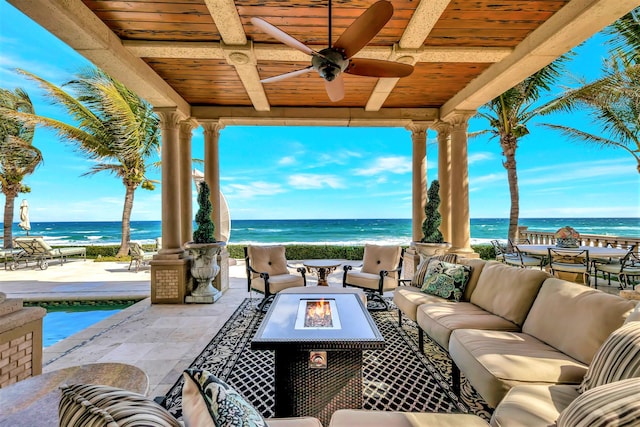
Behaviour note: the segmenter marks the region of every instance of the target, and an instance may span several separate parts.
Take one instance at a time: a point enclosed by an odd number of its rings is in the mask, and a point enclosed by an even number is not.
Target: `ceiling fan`
[[[349,26],[331,47],[331,39],[332,21],[331,14],[331,0],[329,0],[328,22],[329,40],[329,47],[317,52],[275,26],[260,18],[255,17],[251,19],[252,24],[269,35],[290,47],[298,50],[311,56],[311,66],[303,69],[263,79],[261,83],[271,83],[301,75],[316,70],[325,81],[325,87],[330,100],[334,102],[340,101],[344,96],[344,81],[341,73],[363,76],[399,78],[409,76],[413,71],[413,66],[406,64],[382,60],[356,58],[352,57],[366,46],[386,24],[393,15],[393,6],[389,1],[381,0],[372,5]]]

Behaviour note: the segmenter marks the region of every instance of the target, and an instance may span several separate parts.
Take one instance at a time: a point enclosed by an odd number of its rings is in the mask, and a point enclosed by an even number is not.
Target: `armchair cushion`
[[[560,413],[557,422],[557,427],[606,427],[611,426],[626,427],[637,426],[640,418],[640,401],[637,397],[640,393],[640,378],[632,378],[599,386],[589,390],[579,396]]]
[[[182,396],[183,415],[188,426],[213,427],[240,425],[247,427],[267,427],[265,420],[242,396],[224,382],[205,370],[188,369],[183,373],[184,381]]]
[[[400,246],[382,246],[367,244],[365,247],[364,251],[362,272],[372,274],[378,275],[381,270],[393,270],[397,268],[399,264],[402,250]],[[399,277],[399,273],[390,273],[390,276],[395,277]]]
[[[578,390],[582,393],[599,386],[630,378],[640,377],[640,322],[630,322],[625,324],[613,332],[611,334],[597,351]]]
[[[438,260],[430,260],[421,290],[426,293],[438,296],[451,300],[460,301],[462,297],[470,276],[471,270],[469,266],[450,263]]]
[[[271,275],[289,274],[285,252],[285,246],[279,245],[273,246],[248,246],[248,254],[251,261],[251,267],[258,272],[265,272]]]

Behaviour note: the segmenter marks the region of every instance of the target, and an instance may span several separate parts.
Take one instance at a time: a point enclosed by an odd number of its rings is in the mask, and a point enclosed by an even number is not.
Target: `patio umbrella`
[[[28,236],[31,228],[30,224],[29,215],[29,210],[28,203],[26,199],[23,199],[20,206],[20,220],[19,227],[26,231]]]
[[[222,241],[228,242],[230,237],[231,223],[230,214],[227,202],[221,191],[220,193],[220,202],[219,206],[220,212],[220,223],[221,228],[220,233]],[[194,169],[192,173],[192,177],[197,188],[200,183],[204,181],[204,173],[198,169]]]

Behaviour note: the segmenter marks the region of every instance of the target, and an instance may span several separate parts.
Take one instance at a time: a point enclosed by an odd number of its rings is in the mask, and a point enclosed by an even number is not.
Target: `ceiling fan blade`
[[[260,18],[253,17],[251,20],[252,24],[267,34],[288,46],[303,52],[309,55],[314,55],[315,51],[296,39],[275,26],[267,22]]]
[[[325,80],[325,88],[327,93],[329,97],[332,102],[336,102],[342,100],[344,97],[344,82],[343,78],[340,73],[334,80],[330,81]]]
[[[348,67],[343,71],[346,73],[363,76],[396,78],[405,77],[411,74],[414,68],[412,65],[395,62],[380,60],[355,58],[350,60]]]
[[[393,15],[393,7],[389,1],[381,0],[371,6],[350,25],[339,38],[336,42],[333,47],[343,51],[345,58],[351,58],[371,41],[376,35],[385,25]]]
[[[264,79],[261,80],[262,83],[268,83],[275,82],[295,77],[299,75],[305,74],[311,71],[313,71],[313,67],[310,67],[312,66],[299,70],[283,74],[278,75]]]

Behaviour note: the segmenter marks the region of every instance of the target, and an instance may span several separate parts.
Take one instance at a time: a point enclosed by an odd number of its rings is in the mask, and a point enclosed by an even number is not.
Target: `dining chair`
[[[523,268],[532,267],[537,267],[543,270],[546,263],[546,257],[535,256],[524,253],[515,245],[512,245],[514,252],[510,253],[505,253],[504,260],[506,264]]]
[[[584,285],[590,286],[589,277],[590,279],[590,271],[589,250],[576,250],[564,249],[548,248],[549,267],[552,275],[559,277],[558,273],[570,273],[582,275]]]
[[[599,271],[607,275],[609,287],[611,284],[611,274],[616,274],[620,283],[620,290],[624,287],[632,286],[632,289],[635,289],[635,283],[629,280],[630,277],[640,277],[640,257],[635,252],[636,244],[630,246],[625,256],[618,260],[611,260],[610,262],[602,263],[596,262],[592,263],[595,278],[594,285],[597,288],[598,273]]]

